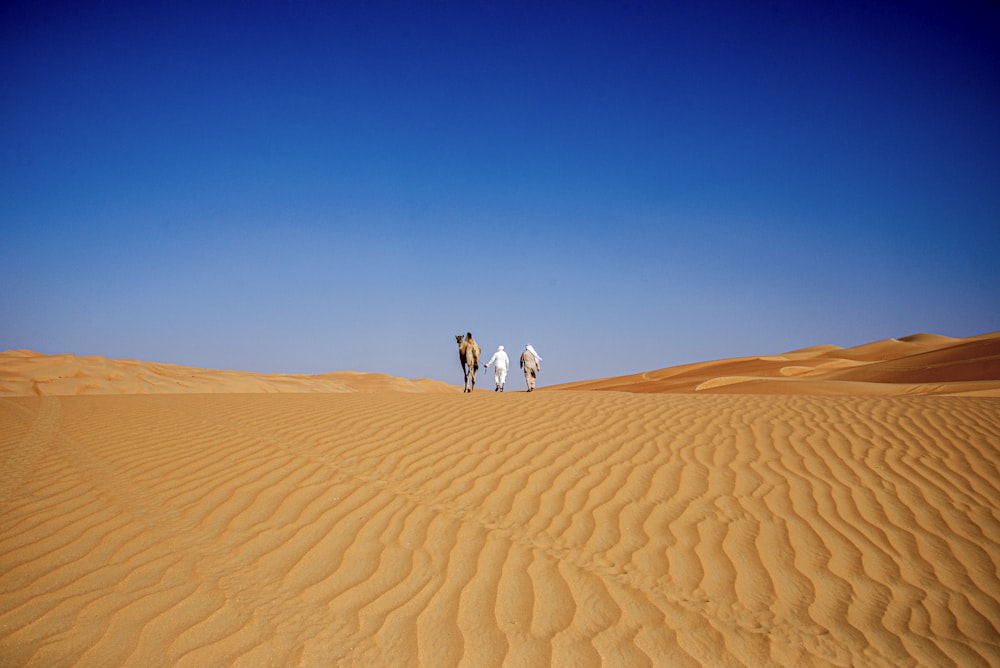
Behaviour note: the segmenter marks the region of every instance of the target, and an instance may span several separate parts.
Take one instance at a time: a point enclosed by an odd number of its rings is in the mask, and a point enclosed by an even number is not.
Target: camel
[[[474,389],[481,351],[479,346],[474,339],[471,332],[467,332],[464,338],[460,335],[455,336],[459,349],[459,356],[465,377],[465,387],[464,392],[470,392]]]

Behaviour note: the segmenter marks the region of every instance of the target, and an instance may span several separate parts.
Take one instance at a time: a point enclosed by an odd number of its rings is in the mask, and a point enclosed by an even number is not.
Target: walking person
[[[540,369],[541,358],[534,349],[530,343],[525,348],[524,352],[522,352],[519,365],[524,371],[525,379],[529,393],[535,389],[536,376]]]
[[[495,391],[503,392],[509,365],[509,357],[504,350],[504,345],[499,345],[497,350],[486,364],[484,368],[488,369],[491,365],[495,365],[495,377],[496,387]]]

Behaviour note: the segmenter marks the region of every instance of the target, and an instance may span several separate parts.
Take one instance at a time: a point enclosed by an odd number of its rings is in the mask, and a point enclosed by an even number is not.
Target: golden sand
[[[1,384],[43,396],[0,396],[0,666],[453,666],[948,666],[1000,665],[1000,489],[1000,382],[960,362],[970,356],[991,364],[982,344],[947,350],[993,338],[900,341],[853,351],[826,347],[772,358],[713,363],[708,368],[654,371],[642,378],[593,381],[633,391],[569,389],[463,395],[460,387],[358,374],[338,390],[317,391],[308,377],[299,393],[248,377],[241,392],[117,391],[135,380],[112,379],[101,389],[92,369],[78,378],[86,394],[64,382],[75,361],[63,355],[61,379],[15,378],[7,361]],[[695,387],[721,377],[747,378],[753,379],[677,392],[680,377]],[[811,383],[803,393],[773,393],[798,382]],[[650,392],[648,383],[675,384],[673,392]],[[132,362],[148,383],[156,371]]]

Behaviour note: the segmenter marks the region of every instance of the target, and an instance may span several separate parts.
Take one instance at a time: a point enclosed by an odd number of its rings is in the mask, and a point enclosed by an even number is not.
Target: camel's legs
[[[476,380],[476,372],[478,368],[478,364],[473,364],[471,365],[463,363],[463,368],[465,375],[465,392],[472,392],[474,388]]]

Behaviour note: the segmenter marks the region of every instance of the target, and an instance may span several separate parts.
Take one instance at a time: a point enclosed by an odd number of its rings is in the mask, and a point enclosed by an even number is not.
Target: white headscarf
[[[526,346],[526,350],[527,350],[532,353],[532,354],[536,359],[539,363],[543,360],[540,356],[535,350],[531,344],[527,344]]]

